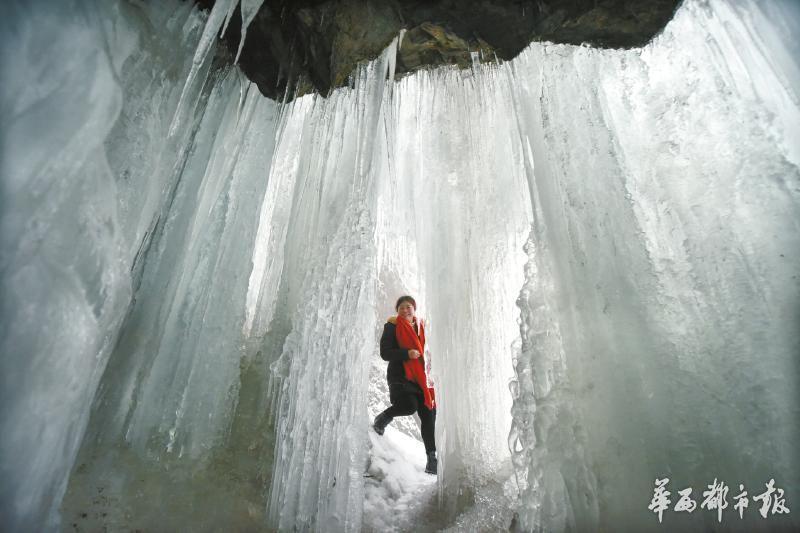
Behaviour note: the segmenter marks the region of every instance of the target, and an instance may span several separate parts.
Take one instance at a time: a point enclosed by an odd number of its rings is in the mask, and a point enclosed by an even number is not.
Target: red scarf
[[[395,322],[396,328],[396,338],[401,348],[408,349],[415,349],[420,353],[420,357],[416,359],[410,359],[403,362],[406,379],[418,384],[423,393],[425,405],[429,409],[433,409],[435,405],[434,388],[428,387],[425,369],[425,364],[423,355],[425,342],[424,328],[421,319],[419,322],[419,335],[417,335],[411,323],[404,318],[398,315]]]

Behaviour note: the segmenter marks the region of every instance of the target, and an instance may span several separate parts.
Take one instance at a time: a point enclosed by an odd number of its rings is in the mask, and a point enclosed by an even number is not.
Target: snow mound
[[[431,531],[435,530],[430,519],[436,508],[437,477],[424,472],[426,458],[423,443],[389,426],[382,437],[370,430],[371,449],[368,466],[365,475],[365,493],[363,523],[363,531]],[[426,522],[431,528],[425,527]]]

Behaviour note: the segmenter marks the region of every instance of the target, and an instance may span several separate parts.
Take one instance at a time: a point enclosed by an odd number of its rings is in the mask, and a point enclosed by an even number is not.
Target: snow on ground
[[[365,476],[365,496],[363,522],[363,531],[434,531],[436,528],[432,520],[436,514],[437,477],[424,472],[426,457],[422,442],[392,427],[394,420],[382,437],[369,428],[371,447],[369,464]]]
[[[426,458],[422,442],[393,426],[399,420],[394,420],[382,436],[378,436],[370,426],[369,437],[371,443],[370,458],[365,477],[365,496],[362,532],[393,532],[476,531],[483,532],[508,530],[511,525],[517,494],[510,462],[492,474],[490,478],[474,487],[474,503],[457,512],[457,516],[446,519],[437,505],[437,477],[424,472]]]

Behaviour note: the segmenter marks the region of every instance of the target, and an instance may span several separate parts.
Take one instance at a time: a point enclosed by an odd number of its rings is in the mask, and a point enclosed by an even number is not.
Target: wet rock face
[[[266,0],[248,29],[240,63],[241,68],[267,97],[280,99],[289,94],[317,91],[325,95],[333,88],[345,85],[359,62],[375,58],[404,27],[407,31],[398,55],[397,75],[430,66],[453,64],[468,68],[472,63],[471,52],[478,52],[483,61],[513,58],[532,41],[539,40],[613,48],[630,48],[644,45],[660,31],[671,18],[681,0],[359,0]],[[240,38],[240,18],[237,12],[223,39],[235,55]],[[214,0],[197,0],[204,9],[212,6]]]

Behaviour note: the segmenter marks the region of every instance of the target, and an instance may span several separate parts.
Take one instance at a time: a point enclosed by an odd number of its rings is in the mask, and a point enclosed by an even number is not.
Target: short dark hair
[[[398,310],[400,305],[405,302],[409,302],[414,308],[415,310],[417,306],[415,299],[411,296],[407,295],[403,295],[398,299],[396,303],[395,308],[396,312]]]

